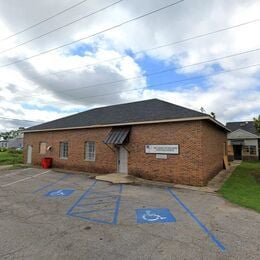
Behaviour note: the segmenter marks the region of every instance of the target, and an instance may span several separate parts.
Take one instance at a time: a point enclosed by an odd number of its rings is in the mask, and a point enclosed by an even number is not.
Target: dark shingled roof
[[[259,132],[258,134],[256,128],[254,126],[254,122],[252,121],[242,121],[240,122],[228,122],[226,123],[226,127],[232,131],[232,132],[237,130],[240,129],[244,130],[253,134],[258,135],[260,136]]]
[[[28,128],[27,128],[25,132],[41,130],[66,128],[83,127],[97,126],[117,124],[123,124],[135,122],[142,122],[162,120],[173,119],[180,119],[198,117],[204,117],[209,115],[186,108],[167,102],[157,99],[152,99],[148,100],[130,103],[115,105],[93,109],[66,117],[52,121]]]

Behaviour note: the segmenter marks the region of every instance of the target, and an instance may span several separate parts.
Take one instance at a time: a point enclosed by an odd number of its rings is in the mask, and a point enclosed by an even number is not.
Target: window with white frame
[[[47,148],[47,143],[43,142],[40,142],[39,149],[40,154],[46,154]]]
[[[60,142],[60,158],[63,159],[67,159],[68,157],[68,142]]]
[[[243,149],[243,155],[256,155],[256,146],[244,146]]]
[[[250,147],[248,146],[243,146],[243,155],[249,155],[250,153]]]
[[[85,141],[85,160],[90,161],[95,161],[95,142],[91,141],[87,141],[86,143]]]
[[[256,155],[256,146],[250,146],[250,155]]]

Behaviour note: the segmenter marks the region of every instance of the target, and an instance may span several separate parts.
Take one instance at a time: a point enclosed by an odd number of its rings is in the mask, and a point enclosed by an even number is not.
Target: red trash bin
[[[52,166],[52,158],[46,157],[44,159],[43,157],[41,164],[42,164],[42,168],[47,169],[47,168],[51,168]]]

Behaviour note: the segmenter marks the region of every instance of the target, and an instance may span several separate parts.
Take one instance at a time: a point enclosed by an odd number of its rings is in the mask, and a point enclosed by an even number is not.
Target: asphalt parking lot
[[[0,259],[7,259],[153,259],[260,259],[260,249],[259,245],[260,235],[260,214],[230,204],[216,194],[187,190],[152,187],[145,186],[113,185],[106,182],[96,181],[84,175],[64,173],[41,169],[32,168],[0,172]]]

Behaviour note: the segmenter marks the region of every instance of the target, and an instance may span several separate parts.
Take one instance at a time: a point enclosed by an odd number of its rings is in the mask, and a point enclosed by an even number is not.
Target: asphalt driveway
[[[260,214],[253,211],[234,206],[215,194],[195,191],[141,186],[115,185],[95,180],[83,175],[63,173],[34,168],[28,170],[0,171],[0,259],[7,259],[153,259],[259,259],[260,221]]]

